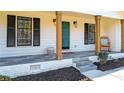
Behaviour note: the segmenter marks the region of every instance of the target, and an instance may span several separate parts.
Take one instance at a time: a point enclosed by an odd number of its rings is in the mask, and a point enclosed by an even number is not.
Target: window
[[[28,17],[19,17],[21,16],[17,17],[17,45],[20,46],[31,46],[32,44],[32,18]]]
[[[35,18],[27,17],[17,16],[17,20],[16,21],[16,16],[14,15],[7,15],[7,47],[23,46],[40,46],[40,18]],[[17,22],[17,26],[16,24]],[[17,31],[16,29],[17,27]]]
[[[95,44],[95,24],[93,24],[85,23],[84,26],[84,42],[86,45],[89,44]]]

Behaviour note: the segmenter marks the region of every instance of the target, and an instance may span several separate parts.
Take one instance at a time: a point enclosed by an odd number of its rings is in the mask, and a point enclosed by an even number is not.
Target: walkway
[[[85,72],[83,72],[81,73],[85,75],[94,81],[124,81],[124,67],[119,67],[121,68],[114,69],[107,71],[94,70]]]

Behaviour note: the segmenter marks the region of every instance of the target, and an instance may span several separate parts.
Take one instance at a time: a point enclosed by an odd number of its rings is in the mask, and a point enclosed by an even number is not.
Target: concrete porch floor
[[[42,54],[40,55],[30,55],[26,56],[12,57],[0,58],[0,66],[7,66],[11,65],[24,64],[30,63],[45,62],[55,60],[56,60],[55,53],[53,56],[49,56],[46,54]],[[94,56],[95,54],[95,52],[93,51],[83,51],[79,52],[67,52],[63,53],[63,59],[75,58],[79,57],[84,58],[82,57]],[[110,52],[113,53],[118,53],[116,52]]]
[[[49,61],[56,60],[56,58],[55,54],[52,56],[50,56],[46,54],[42,54],[40,55],[29,55],[25,56],[11,57],[0,58],[0,66],[2,66],[14,65],[21,64],[32,63],[41,62],[45,62]],[[95,55],[94,51],[82,51],[80,52],[67,52],[63,53],[63,59],[73,58],[80,57],[92,56]]]

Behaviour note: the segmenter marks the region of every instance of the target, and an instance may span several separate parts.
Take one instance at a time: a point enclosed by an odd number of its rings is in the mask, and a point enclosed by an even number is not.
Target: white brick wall
[[[8,76],[12,78],[14,77],[27,75],[32,74],[40,73],[41,72],[45,72],[51,70],[59,69],[60,68],[69,67],[74,65],[74,66],[76,65],[72,63],[72,59],[66,59],[62,60],[57,60],[44,62],[40,62],[27,64],[23,64],[8,66],[4,66],[0,67],[0,75],[4,75]],[[31,67],[34,66],[36,67]]]

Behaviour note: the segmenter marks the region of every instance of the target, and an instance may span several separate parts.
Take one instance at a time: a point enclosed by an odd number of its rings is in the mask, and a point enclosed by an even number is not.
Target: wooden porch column
[[[56,58],[57,60],[61,60],[62,58],[62,29],[61,24],[62,26],[62,20],[61,22],[62,18],[62,12],[58,11],[56,13]]]
[[[95,34],[95,52],[97,55],[100,51],[100,27],[101,21],[101,17],[102,16],[99,15],[95,16],[95,25],[96,23],[95,31],[96,29]]]
[[[124,19],[121,19],[121,51],[124,52]]]

